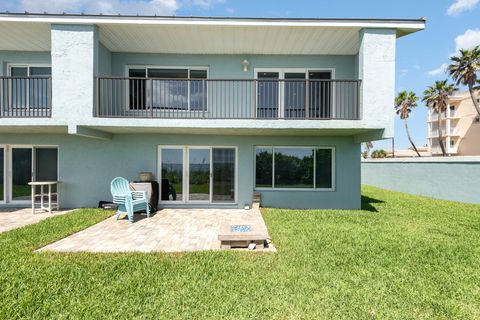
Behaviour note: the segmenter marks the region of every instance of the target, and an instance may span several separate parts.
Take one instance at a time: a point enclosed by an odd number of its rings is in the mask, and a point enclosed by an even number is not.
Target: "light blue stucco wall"
[[[112,54],[100,41],[98,44],[99,56],[98,61],[99,59],[98,68],[98,75],[101,76],[107,76],[111,75],[111,64]]]
[[[51,64],[51,57],[50,52],[40,52],[6,51],[0,51],[0,74],[4,76],[8,75],[8,64]]]
[[[112,53],[112,75],[117,76],[125,76],[125,65],[148,65],[171,66],[200,66],[209,67],[209,78],[216,79],[222,78],[231,79],[253,79],[254,75],[254,68],[335,68],[335,77],[338,79],[353,79],[355,75],[355,56],[342,56],[328,55],[322,56],[306,55],[302,56],[272,55],[200,55],[178,54],[153,54],[131,53]],[[243,72],[241,63],[244,59],[248,60],[250,64],[247,72]]]
[[[331,208],[356,209],[360,207],[360,161],[358,155],[360,151],[360,145],[353,142],[353,137],[322,137],[246,136],[196,135],[170,135],[156,134],[114,135],[112,140],[98,140],[69,135],[17,135],[1,134],[0,144],[26,144],[59,145],[59,178],[62,182],[62,204],[66,207],[96,206],[99,200],[107,200],[111,198],[109,191],[109,183],[115,176],[123,176],[130,180],[137,180],[139,172],[146,171],[157,173],[157,155],[158,145],[181,145],[234,146],[238,147],[238,207],[251,202],[254,185],[254,145],[279,145],[332,146],[336,147],[335,164],[335,191],[262,191],[262,205],[274,207],[309,208]]]
[[[430,158],[432,159],[422,159],[374,160],[362,162],[361,166],[362,178],[362,184],[376,186],[381,188],[426,196],[441,199],[480,204],[480,194],[478,187],[480,176],[480,157],[469,157],[470,159],[460,157],[456,157],[451,159],[446,158],[442,159]]]

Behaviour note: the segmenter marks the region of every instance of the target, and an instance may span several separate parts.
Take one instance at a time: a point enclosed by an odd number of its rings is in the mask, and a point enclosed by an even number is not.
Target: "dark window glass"
[[[258,80],[257,84],[258,88],[257,101],[257,118],[278,118],[279,104],[279,72],[259,72],[258,75]]]
[[[313,169],[314,163],[313,148],[275,148],[274,171],[274,188],[313,188]]]
[[[161,201],[183,201],[183,149],[174,149],[166,148],[161,150]]]
[[[58,181],[58,148],[35,148],[35,181]],[[52,188],[52,192],[56,192],[56,187],[55,184]],[[38,190],[41,187],[37,187]]]
[[[306,86],[306,82],[300,80],[305,79],[305,73],[285,73],[285,87],[284,98],[285,118],[296,119],[305,117],[305,106]]]
[[[213,171],[212,182],[212,202],[235,202],[235,148],[212,148],[212,167]]]
[[[129,79],[129,103],[130,109],[137,110],[141,110],[146,109],[146,81],[142,79]],[[146,69],[129,69],[129,77],[134,78],[146,78]]]
[[[316,149],[316,188],[332,188],[332,149]]]
[[[330,81],[321,81],[331,79],[331,72],[321,71],[309,71],[309,80],[309,117],[314,118],[331,118],[332,102],[332,85]]]
[[[175,80],[178,79],[188,79],[188,69],[171,69],[149,68],[148,71],[148,78],[164,79],[166,80],[153,80],[153,107],[171,110],[184,110],[188,109],[188,80]]]
[[[261,188],[272,188],[272,181],[273,159],[273,153],[272,148],[256,148],[256,187]]]
[[[4,185],[4,176],[5,178],[4,169],[4,148],[0,148],[0,201],[3,201],[4,199],[4,194],[5,190]]]
[[[197,111],[207,111],[206,93],[207,95],[207,82],[199,80],[190,80],[190,109]],[[207,70],[190,70],[190,79],[207,79]]]

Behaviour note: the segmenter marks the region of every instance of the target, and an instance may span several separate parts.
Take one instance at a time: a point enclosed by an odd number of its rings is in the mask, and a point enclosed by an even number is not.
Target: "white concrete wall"
[[[79,119],[91,118],[93,115],[93,102],[95,98],[95,91],[94,73],[97,69],[96,58],[96,49],[97,45],[96,34],[96,27],[92,25],[52,25],[51,35],[52,39],[51,55],[52,59],[52,117],[58,119],[64,119],[68,125],[75,125]]]
[[[395,63],[396,41],[396,31],[393,29],[363,29],[360,33],[360,45],[358,57],[358,77],[362,80],[361,103],[361,109],[363,113],[363,122],[366,127],[377,128],[384,128],[383,137],[378,138],[388,138],[393,137],[394,131],[394,119],[395,115],[393,106],[394,102],[395,88]]]

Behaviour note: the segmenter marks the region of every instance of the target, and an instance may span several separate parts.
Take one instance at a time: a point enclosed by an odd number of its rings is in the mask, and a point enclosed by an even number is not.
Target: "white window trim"
[[[194,204],[229,205],[238,205],[238,193],[239,189],[238,178],[238,146],[232,146],[217,145],[213,146],[193,145],[158,145],[157,160],[157,179],[159,184],[160,196],[159,203],[171,205],[182,204]],[[229,148],[235,150],[235,168],[234,177],[235,193],[234,202],[213,202],[213,156],[212,149],[217,148]],[[209,200],[204,200],[196,201],[189,200],[189,182],[188,153],[190,149],[210,149],[210,189]],[[161,168],[162,164],[162,149],[181,149],[182,151],[183,170],[182,175],[182,185],[183,191],[182,200],[170,201],[172,200],[161,200],[161,190],[162,172]]]
[[[128,64],[124,66],[124,76],[128,78],[130,69],[145,69],[147,77],[148,70],[149,68],[168,69],[187,69],[189,77],[184,79],[190,79],[190,70],[204,70],[207,72],[206,79],[209,79],[209,66],[174,66],[152,65],[144,65]],[[188,109],[184,110],[169,110],[169,112],[203,112],[200,110],[190,110],[191,84],[188,80]],[[127,86],[126,95],[126,111],[129,111],[129,86]],[[203,111],[208,110],[208,99],[207,102],[207,109]],[[147,85],[146,89],[148,92],[149,88]],[[206,82],[206,86],[208,86],[208,82]],[[182,78],[177,79],[182,81]],[[151,79],[146,77],[145,79]],[[148,101],[146,101],[146,102],[148,106]],[[147,93],[147,97],[149,96]]]
[[[257,145],[254,148],[254,171],[253,169],[254,177],[254,190],[263,191],[308,191],[321,192],[325,191],[329,192],[336,191],[336,146],[293,146],[277,145],[273,146]],[[309,148],[314,149],[314,155],[313,162],[314,160],[313,173],[313,180],[314,188],[276,188],[274,183],[275,177],[275,149],[279,149],[281,148],[293,148],[304,149]],[[272,187],[256,187],[256,152],[257,148],[271,148],[273,153],[272,154]],[[328,149],[332,150],[332,188],[316,188],[316,149]]]
[[[27,77],[30,77],[30,68],[33,67],[50,67],[51,69],[51,64],[40,64],[42,63],[37,64],[19,63],[9,63],[7,64],[8,76],[11,76],[11,69],[17,67],[25,67],[28,69],[27,73]]]
[[[254,68],[254,79],[258,80],[258,74],[258,73],[263,72],[279,72],[279,80],[283,80],[284,84],[285,77],[285,73],[305,73],[305,79],[308,80],[309,78],[309,72],[313,72],[318,71],[320,72],[327,71],[331,72],[331,78],[332,80],[336,79],[335,73],[336,69],[332,67],[308,67],[304,68]],[[284,85],[280,85],[279,88],[278,98],[279,104],[279,117],[284,118],[285,103],[284,98]],[[335,107],[334,107],[336,103],[335,98],[335,83],[333,83],[332,88],[332,118],[336,117],[335,116]],[[258,82],[256,81],[256,92],[258,92]]]

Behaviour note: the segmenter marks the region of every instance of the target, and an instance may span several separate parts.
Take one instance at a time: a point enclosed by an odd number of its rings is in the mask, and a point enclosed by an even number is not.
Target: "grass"
[[[107,217],[108,212],[86,208],[70,214],[49,219],[37,224],[0,234],[0,318],[147,318],[306,319],[322,318],[367,319],[480,319],[480,206],[435,200],[365,187],[362,211],[320,210],[303,211],[295,210],[263,209],[263,213],[278,253],[230,252],[200,252],[184,254],[85,254],[33,253],[35,249],[93,224]]]

